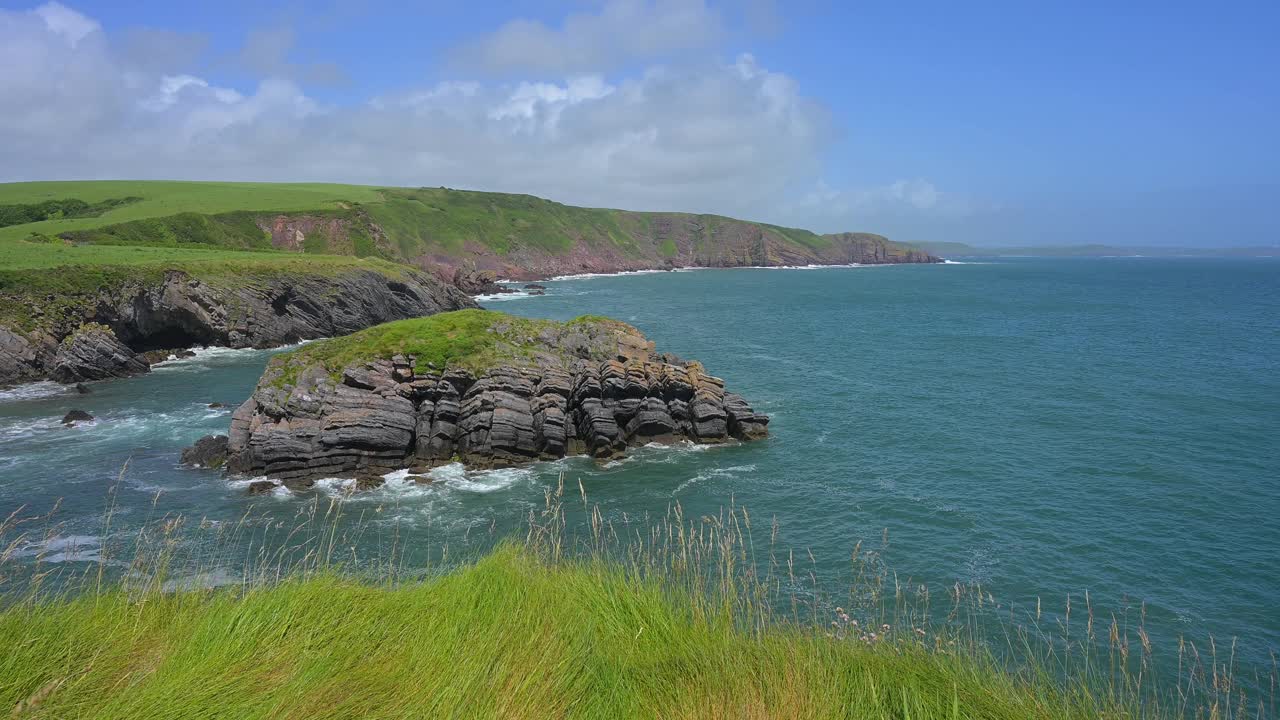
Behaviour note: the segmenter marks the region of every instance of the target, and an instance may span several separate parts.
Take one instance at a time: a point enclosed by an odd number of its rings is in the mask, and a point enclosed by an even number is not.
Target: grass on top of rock
[[[565,332],[577,329],[584,331],[576,347],[586,350],[591,359],[602,360],[611,357],[612,340],[620,334],[639,335],[638,331],[624,323],[604,317],[587,315],[565,322],[517,317],[494,311],[473,309],[456,311],[382,324],[346,336],[315,342],[273,359],[272,366],[281,369],[275,384],[293,384],[302,368],[321,363],[332,374],[354,364],[402,355],[415,356],[418,370],[456,368],[480,372],[508,362],[521,362],[548,356],[569,360],[572,354],[555,343]]]
[[[112,246],[92,249],[111,258],[111,262],[81,264],[74,261],[62,266],[34,268],[14,268],[6,263],[8,247],[0,243],[0,324],[24,331],[37,330],[60,318],[83,315],[92,309],[103,292],[127,292],[130,288],[156,286],[169,271],[182,272],[195,279],[232,287],[244,286],[277,277],[333,276],[357,270],[373,271],[401,281],[411,269],[406,266],[377,259],[342,256],[299,255],[273,252],[243,252],[203,249],[198,250]]]

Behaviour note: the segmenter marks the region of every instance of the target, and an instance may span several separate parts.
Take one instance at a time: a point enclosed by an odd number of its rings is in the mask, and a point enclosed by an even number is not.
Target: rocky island
[[[612,458],[630,446],[682,440],[705,444],[765,438],[768,421],[697,362],[659,353],[635,327],[607,318],[586,316],[567,322],[525,319],[484,310],[465,310],[381,325],[341,338],[318,342],[272,359],[252,396],[233,413],[225,465],[229,472],[272,477],[292,488],[307,488],[320,477],[358,477],[363,485],[380,482],[380,475],[398,469],[422,470],[455,461],[476,468],[502,467],[573,455]]]

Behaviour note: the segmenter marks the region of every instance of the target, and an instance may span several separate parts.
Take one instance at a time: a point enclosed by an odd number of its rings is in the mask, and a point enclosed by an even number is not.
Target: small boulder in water
[[[250,482],[247,493],[252,496],[269,494],[273,492],[277,486],[273,482],[266,480],[261,480]]]
[[[181,456],[181,462],[186,465],[207,468],[220,468],[225,464],[228,454],[228,437],[224,435],[210,435],[200,438],[193,446],[183,450]]]
[[[226,407],[224,403],[218,402],[209,403],[207,407],[210,409],[218,409]]]
[[[141,353],[141,356],[148,362],[153,365],[160,363],[181,359],[189,358],[195,356],[195,352],[188,349],[161,349],[157,350],[152,350]]]
[[[532,283],[524,285],[524,289],[531,290],[545,290],[546,286],[536,283]]]
[[[85,394],[89,394],[92,392],[89,387],[82,383],[78,383],[74,386],[77,393],[84,395]]]
[[[92,415],[85,411],[77,409],[73,409],[65,415],[61,422],[65,425],[71,426],[78,422],[88,422],[96,419]]]

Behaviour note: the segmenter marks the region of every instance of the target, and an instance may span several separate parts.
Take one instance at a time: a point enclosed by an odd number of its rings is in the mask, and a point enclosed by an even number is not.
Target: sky
[[[1280,244],[1280,2],[877,2],[634,0],[416,3],[342,0],[309,3],[68,0],[44,3],[0,1],[0,182],[61,179],[179,179],[342,182],[523,192],[577,205],[716,213],[827,232],[872,231],[900,240],[1002,245],[1116,244],[1212,247]]]

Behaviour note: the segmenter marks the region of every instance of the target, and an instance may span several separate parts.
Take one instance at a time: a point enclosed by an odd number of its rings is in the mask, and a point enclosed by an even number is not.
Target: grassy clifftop
[[[0,264],[13,271],[69,265],[176,262],[199,258],[192,252],[209,250],[370,257],[427,267],[466,267],[516,276],[687,265],[731,266],[855,262],[927,262],[927,254],[864,232],[829,235],[718,216],[573,207],[531,196],[431,188],[381,188],[352,185],[105,181],[0,184],[0,217],[45,219],[0,226]],[[39,215],[37,207],[53,209]]]
[[[299,367],[318,363],[335,372],[356,362],[391,358],[396,355],[415,356],[419,363],[439,368],[458,367],[478,372],[506,362],[531,358],[534,353],[563,355],[567,351],[554,343],[563,333],[578,330],[582,337],[581,348],[588,349],[587,340],[597,341],[597,361],[616,355],[616,342],[605,342],[621,335],[640,337],[639,331],[624,323],[604,317],[583,316],[567,322],[524,318],[493,311],[469,309],[385,323],[345,336],[316,342],[275,358],[275,364]]]

